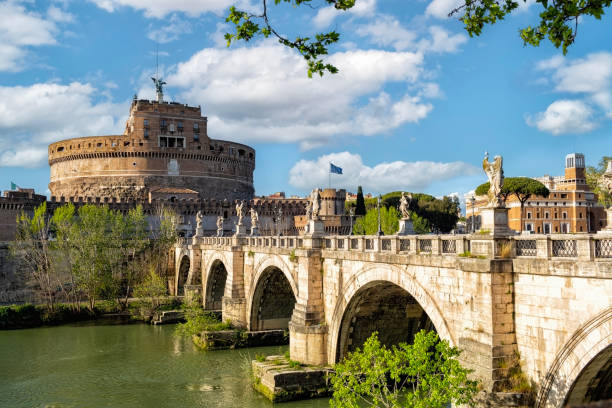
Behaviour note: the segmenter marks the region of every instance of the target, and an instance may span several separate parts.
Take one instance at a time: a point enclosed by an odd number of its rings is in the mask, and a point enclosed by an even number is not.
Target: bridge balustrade
[[[460,254],[475,248],[472,241],[492,240],[497,238],[475,235],[439,235],[365,236],[327,235],[319,239],[319,244],[322,249],[342,251],[353,251],[402,254],[411,253],[442,255],[446,256]],[[510,236],[501,238],[502,243],[509,242],[511,246],[510,257],[527,257],[551,259],[574,259],[591,260],[598,259],[607,260],[612,259],[612,236],[597,234],[553,234],[547,235]],[[234,237],[221,237],[179,238],[176,245],[187,246],[193,242],[211,246],[220,246],[245,245],[253,247],[260,247],[294,249],[303,248],[304,244],[304,236],[262,236],[258,237],[241,237],[237,244]]]

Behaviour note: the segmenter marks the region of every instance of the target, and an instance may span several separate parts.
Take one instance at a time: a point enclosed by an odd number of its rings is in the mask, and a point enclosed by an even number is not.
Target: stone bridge
[[[283,328],[289,330],[291,358],[307,364],[325,365],[337,362],[348,352],[361,345],[374,330],[386,345],[411,340],[419,329],[433,329],[451,344],[464,350],[461,356],[463,363],[473,369],[488,391],[502,390],[509,366],[517,359],[536,390],[536,407],[555,407],[612,397],[612,235],[536,235],[499,238],[476,234],[469,235],[361,236],[327,236],[203,237],[183,240],[176,246],[174,291],[180,295],[188,288],[200,292],[206,309],[222,310],[223,319],[252,331]]]

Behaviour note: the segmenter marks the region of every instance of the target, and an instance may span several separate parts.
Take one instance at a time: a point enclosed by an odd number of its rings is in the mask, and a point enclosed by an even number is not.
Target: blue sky
[[[48,143],[70,137],[122,133],[132,95],[153,99],[154,90],[150,77],[155,71],[155,54],[159,48],[159,70],[168,83],[165,98],[200,106],[209,120],[209,137],[247,143],[257,150],[255,185],[257,195],[279,191],[303,195],[313,187],[328,185],[328,161],[344,168],[344,176],[332,175],[332,187],[354,190],[358,184],[374,194],[398,189],[440,195],[456,193],[462,196],[487,179],[480,168],[484,151],[503,156],[506,176],[562,175],[565,154],[582,151],[589,165],[612,152],[612,22],[606,15],[601,22],[587,17],[580,22],[578,38],[566,57],[545,41],[539,48],[523,46],[517,29],[537,22],[538,5],[528,3],[507,20],[486,29],[481,37],[469,38],[458,21],[444,17],[456,0],[411,1],[399,0],[358,0],[354,10],[340,14],[320,3],[313,8],[272,7],[272,17],[280,31],[289,35],[336,29],[342,33],[341,42],[332,48],[329,58],[340,70],[340,74],[308,79],[302,57],[268,39],[226,47],[223,35],[229,28],[223,21],[232,0],[56,0],[0,1],[0,138],[0,189],[8,189],[10,181],[46,194],[50,171],[45,158]],[[239,0],[238,5],[255,11],[260,6],[256,0]]]

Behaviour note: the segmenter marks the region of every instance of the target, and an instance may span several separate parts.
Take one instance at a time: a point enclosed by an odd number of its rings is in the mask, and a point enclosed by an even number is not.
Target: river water
[[[252,390],[248,368],[256,353],[269,355],[283,354],[288,346],[205,352],[195,348],[190,339],[182,339],[173,335],[174,326],[135,325],[74,325],[0,332],[0,407],[18,408],[23,407],[73,408],[80,407],[170,407],[174,408],[191,407],[272,407],[271,402]],[[273,405],[282,408],[320,408],[329,406],[326,398]]]

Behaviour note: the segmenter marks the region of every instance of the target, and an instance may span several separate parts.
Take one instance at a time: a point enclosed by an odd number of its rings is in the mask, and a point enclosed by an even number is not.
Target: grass
[[[457,256],[461,257],[470,258],[482,259],[486,259],[486,256],[482,255],[475,255],[473,254],[469,251],[464,251],[464,252],[457,255]]]
[[[512,243],[510,242],[505,242],[501,244],[500,245],[500,257],[505,259],[510,258],[511,258],[512,254]]]

